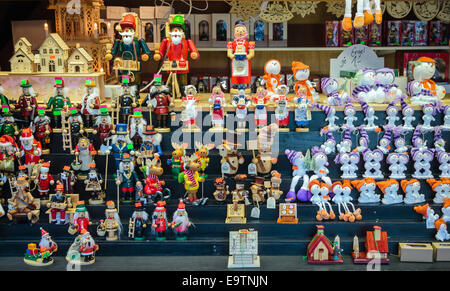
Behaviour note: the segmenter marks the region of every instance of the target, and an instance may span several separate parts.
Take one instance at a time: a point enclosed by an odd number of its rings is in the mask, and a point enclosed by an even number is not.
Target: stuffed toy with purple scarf
[[[365,130],[368,131],[374,131],[379,127],[375,125],[375,120],[378,120],[378,118],[379,117],[375,116],[375,111],[373,107],[368,105],[368,103],[364,101],[360,101],[360,104],[365,115],[364,121],[366,121]]]
[[[387,105],[386,112],[386,120],[389,121],[385,124],[392,127],[395,127],[396,125],[395,123],[401,119],[397,116],[399,110],[398,109],[396,105],[396,104],[398,101],[398,99],[396,99]]]
[[[406,177],[405,173],[407,169],[407,165],[409,161],[409,156],[408,152],[401,153],[393,152],[394,153],[389,153],[386,159],[386,162],[389,166],[389,170],[391,173],[389,177],[389,178],[394,179],[405,179]]]
[[[347,127],[346,127],[344,131],[344,135],[340,142],[336,147],[338,152],[341,153],[347,153],[351,151],[352,149],[352,145],[351,128]]]
[[[408,149],[407,145],[406,147],[406,142],[402,135],[404,134],[404,130],[403,130],[402,126],[398,126],[394,128],[393,129],[393,135],[395,150],[395,152],[400,153],[406,152]]]
[[[444,151],[439,151],[441,152],[436,152],[436,158],[439,164],[440,164],[439,169],[441,171],[440,178],[450,178],[450,155],[449,153]]]
[[[403,93],[398,87],[398,86],[394,84],[395,78],[395,73],[393,69],[387,68],[377,69],[375,78],[376,84],[376,90],[381,98],[380,98],[378,103],[388,103],[392,101],[397,98],[402,97]]]
[[[328,161],[328,157],[325,152],[324,150],[317,146],[315,146],[311,149],[312,159],[311,170],[313,171],[315,175],[316,175],[326,183],[331,186],[331,180],[328,176],[329,172],[328,168],[329,164]]]
[[[366,69],[359,70],[355,76],[353,81],[356,85],[352,93],[352,97],[354,101],[364,101],[370,103],[377,102],[378,95],[375,89],[375,83],[376,85],[375,76],[375,71],[369,68],[364,68]]]
[[[401,97],[400,101],[402,109],[403,121],[404,121],[403,128],[404,131],[410,131],[414,130],[415,127],[412,126],[412,122],[415,121],[414,112],[415,112],[413,108],[407,104],[403,97],[402,99]]]
[[[321,79],[321,88],[323,93],[327,96],[327,103],[333,106],[340,106],[344,105],[347,101],[349,96],[348,95],[343,89],[339,90],[337,80],[333,78],[329,78],[325,77]]]
[[[328,123],[328,125],[327,126],[329,131],[335,131],[340,127],[335,124],[335,122],[340,119],[336,116],[336,111],[334,107],[316,103],[311,103],[312,106],[324,111],[327,117],[325,119]]]
[[[422,128],[424,131],[429,131],[433,130],[433,126],[431,124],[432,121],[435,121],[434,115],[435,115],[437,110],[436,109],[434,104],[429,103],[424,105],[422,111],[423,111],[423,115],[422,117],[423,121]]]
[[[354,122],[357,121],[358,118],[356,116],[356,110],[352,103],[348,102],[345,104],[344,111],[344,116],[345,114],[344,120],[347,122],[341,127],[353,129],[355,126],[354,127]]]
[[[368,149],[366,149],[363,153],[364,166],[365,170],[363,177],[366,177],[376,179],[383,179],[384,177],[381,170],[381,163],[383,159],[384,155],[384,154],[381,150],[377,149],[372,150]]]

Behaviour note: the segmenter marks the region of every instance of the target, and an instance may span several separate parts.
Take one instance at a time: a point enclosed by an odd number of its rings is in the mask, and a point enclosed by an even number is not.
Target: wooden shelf
[[[348,47],[256,47],[254,51],[342,51]],[[409,50],[450,50],[450,46],[393,46],[391,47],[369,47],[376,51],[388,51]],[[210,52],[226,52],[228,48],[216,48],[210,47],[212,48],[198,48],[199,51]]]

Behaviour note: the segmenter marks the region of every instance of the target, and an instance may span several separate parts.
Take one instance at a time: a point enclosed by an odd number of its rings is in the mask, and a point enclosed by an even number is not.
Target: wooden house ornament
[[[233,39],[233,35],[234,27],[231,23],[231,19],[230,14],[212,14],[212,47],[227,48],[227,42]]]
[[[361,252],[360,253],[357,238],[354,242],[353,248],[354,248],[352,255],[355,264],[366,264],[375,259],[379,259],[381,264],[389,264],[390,260],[389,261],[388,254],[389,250],[387,232],[385,231],[381,231],[381,227],[377,226],[374,226],[373,231],[366,231],[366,240],[365,244],[366,252]]]
[[[40,59],[41,63],[41,73],[65,73],[66,63],[69,56],[69,48],[60,36],[56,33],[51,33],[46,39],[41,46],[39,50]]]
[[[238,199],[234,199],[232,204],[228,204],[227,207],[227,216],[225,222],[226,223],[241,223],[245,224],[246,223],[245,210],[245,205],[243,204],[238,204],[239,200]]]
[[[203,47],[211,47],[212,45],[212,15],[210,14],[195,14],[194,19],[195,31],[193,35],[193,39],[195,43],[198,48]]]
[[[280,224],[298,224],[297,211],[297,204],[295,203],[280,203],[279,206],[279,218],[277,219],[277,223]]]
[[[24,37],[21,37],[17,42],[14,47],[14,52],[13,56],[9,59],[11,66],[11,72],[16,73],[31,73],[36,71],[35,57],[31,50],[32,46],[30,42]]]
[[[332,243],[324,234],[324,225],[317,225],[317,232],[316,234],[308,245],[307,250],[307,260],[308,264],[343,264],[343,260],[340,252],[338,243]]]
[[[229,253],[228,268],[235,268],[260,267],[260,258],[258,255],[258,232],[252,229],[242,229],[238,231],[230,231],[229,236]]]
[[[76,47],[70,56],[67,62],[68,69],[68,73],[92,73],[93,71],[93,59],[89,54],[83,47],[82,49],[78,43]]]

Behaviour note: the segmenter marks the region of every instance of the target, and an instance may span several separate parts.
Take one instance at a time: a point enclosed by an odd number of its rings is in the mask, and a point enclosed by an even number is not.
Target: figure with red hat
[[[248,32],[246,26],[242,23],[237,23],[234,28],[234,40],[227,43],[227,56],[231,61],[231,83],[239,89],[245,89],[251,82],[251,60],[254,55],[255,42],[248,42]]]
[[[49,173],[50,163],[46,162],[41,165],[39,176],[35,178],[35,183],[38,187],[38,189],[41,199],[47,199],[49,194],[50,186],[50,185],[54,185],[55,182],[53,176]]]
[[[104,201],[103,197],[104,199],[105,194],[102,189],[102,186],[103,180],[100,174],[97,173],[96,169],[96,165],[95,163],[91,163],[90,165],[89,163],[90,170],[89,172],[86,180],[84,180],[84,184],[86,185],[85,190],[86,192],[90,193],[89,205],[93,205],[102,204]]]
[[[45,107],[38,107],[37,110],[38,115],[37,115],[33,121],[32,125],[30,127],[34,133],[35,138],[40,142],[43,147],[43,153],[45,154],[49,154],[50,152],[48,145],[50,142],[50,134],[52,133],[52,129],[50,125],[51,121],[49,117],[45,115]]]
[[[126,75],[134,74],[136,80],[136,84],[140,84],[139,73],[141,70],[141,61],[147,62],[151,53],[144,39],[138,39],[138,32],[136,24],[136,16],[130,13],[125,15],[116,28],[121,36],[121,39],[116,39],[112,48],[111,51],[107,51],[105,58],[107,61],[112,60],[114,56],[114,68],[119,70],[119,74],[128,74]]]
[[[168,87],[162,84],[162,76],[158,74],[155,74],[152,86],[149,93],[143,101],[142,100],[141,106],[148,106],[151,110],[153,107],[153,112],[156,116],[156,126],[159,132],[170,132],[169,124],[168,123],[168,119],[170,108],[173,104],[172,97],[170,91]]]
[[[53,264],[54,260],[51,256],[58,250],[58,246],[52,239],[48,232],[41,227],[40,229],[41,233],[41,239],[39,243],[39,249],[37,248],[35,243],[29,243],[26,252],[24,256],[24,263],[34,266],[44,266]]]
[[[301,62],[297,62],[293,61],[292,64],[292,70],[296,83],[294,87],[294,91],[296,94],[299,90],[305,93],[306,97],[310,102],[314,102],[318,101],[319,97],[318,93],[315,90],[312,83],[309,81],[310,73],[310,67]]]
[[[99,113],[100,102],[99,91],[94,80],[91,78],[87,78],[85,84],[85,93],[79,105],[79,108],[84,120],[84,127],[91,127],[95,118]]]
[[[169,17],[168,30],[167,34],[171,37],[169,38],[164,38],[159,46],[159,50],[155,50],[155,53],[153,57],[155,61],[160,61],[163,57],[163,61],[169,63],[168,70],[171,74],[169,77],[168,82],[172,80],[172,84],[176,84],[172,90],[176,92],[177,96],[180,95],[180,88],[177,86],[181,86],[181,90],[185,90],[183,87],[187,85],[187,73],[189,73],[188,54],[190,54],[191,59],[198,60],[200,56],[198,51],[194,43],[191,39],[186,39],[184,31],[186,30],[185,21],[183,15],[175,15]],[[177,78],[173,80],[172,78]]]
[[[22,89],[22,94],[19,98],[17,103],[15,106],[16,109],[20,109],[21,115],[28,122],[33,120],[35,111],[38,105],[37,103],[36,96],[31,84],[30,84],[29,80],[22,80],[20,84],[20,86]]]
[[[99,114],[96,118],[95,122],[93,128],[94,126],[93,134],[98,134],[99,139],[101,144],[100,151],[101,153],[105,154],[107,147],[106,140],[113,134],[115,134],[114,125],[113,126],[111,117],[107,111],[107,106],[105,105],[100,105]]]
[[[20,137],[21,145],[20,150],[20,154],[18,151],[17,155],[21,157],[25,156],[25,165],[27,166],[29,173],[32,173],[35,165],[40,161],[42,152],[42,147],[40,142],[35,139],[30,128],[23,129]]]
[[[84,202],[85,201],[78,201],[72,223],[69,227],[69,233],[73,235],[74,234],[78,232],[80,233],[84,230],[88,230],[88,226],[93,224],[92,223],[89,218],[89,214]]]
[[[83,229],[80,234],[81,234],[79,238],[75,238],[79,240],[79,247],[78,249],[80,257],[79,256],[79,261],[75,261],[75,263],[77,263],[81,265],[89,265],[95,263],[95,254],[99,249],[98,243],[97,245],[94,240],[90,234],[87,230]]]
[[[146,178],[145,184],[144,191],[147,196],[147,199],[149,199],[154,203],[161,200],[166,201],[170,199],[171,195],[171,191],[167,188],[163,189],[164,184],[165,186],[165,181],[161,181],[159,177],[163,174],[163,169],[159,160],[159,156],[155,156],[152,161],[148,158],[144,168],[143,167]]]
[[[63,185],[63,192],[67,194],[74,194],[74,188],[76,181],[77,183],[77,178],[70,166],[64,166],[63,168],[63,172],[60,173],[57,179],[57,184],[59,184]]]
[[[3,172],[7,172],[11,173],[15,172],[15,168],[14,161],[16,156],[15,154],[19,151],[18,146],[15,141],[11,136],[7,135],[4,135],[0,137],[0,171]]]
[[[56,194],[52,195],[47,205],[49,209],[51,216],[51,223],[60,224],[65,224],[68,222],[66,218],[66,212],[67,208],[72,208],[72,203],[70,198],[68,198],[64,192],[64,187],[61,183],[56,186]]]
[[[178,209],[174,212],[173,219],[171,225],[172,228],[176,236],[176,240],[186,240],[187,238],[188,228],[193,225],[192,224],[188,216],[185,205],[181,199],[178,205]]]
[[[159,241],[166,240],[166,232],[170,224],[167,219],[165,204],[166,206],[166,202],[164,201],[158,201],[155,209],[152,215],[152,234],[156,235],[155,239]]]
[[[133,196],[136,184],[137,185],[143,184],[139,180],[138,176],[134,170],[134,165],[131,159],[129,154],[125,154],[121,162],[120,163],[119,168],[118,175],[116,179],[116,185],[121,186],[121,196],[120,200],[125,203],[129,203],[133,202],[134,198]]]
[[[61,116],[62,112],[68,109],[71,105],[71,103],[64,86],[64,81],[60,76],[55,78],[54,92],[54,96],[50,97],[47,103],[47,109],[51,109],[53,117],[53,128],[61,128]]]
[[[129,236],[130,238],[134,238],[136,240],[144,240],[145,238],[145,230],[147,226],[148,220],[148,214],[145,210],[141,202],[137,202],[136,204],[135,202],[135,210],[132,215],[130,219],[129,227],[133,229],[130,233],[129,231]]]
[[[54,242],[48,232],[41,227],[40,229],[41,231],[41,240],[39,243],[40,251],[41,255],[45,254],[47,252],[49,253],[45,256],[47,261],[48,260],[52,258],[49,257],[58,250],[58,246],[57,246],[56,242]]]
[[[9,136],[13,137],[19,134],[18,126],[17,125],[8,105],[2,105],[2,114],[0,124],[0,134],[3,135],[9,135]]]

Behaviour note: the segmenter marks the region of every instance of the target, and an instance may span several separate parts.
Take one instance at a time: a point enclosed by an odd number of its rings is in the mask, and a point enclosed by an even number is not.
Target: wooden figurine
[[[225,179],[221,177],[215,179],[214,185],[216,188],[216,189],[213,194],[214,198],[219,202],[222,202],[226,200],[228,195],[230,194],[228,185],[226,185]]]
[[[71,198],[64,193],[64,187],[61,183],[56,186],[56,191],[54,195],[51,195],[49,201],[46,205],[49,210],[45,213],[50,213],[50,223],[59,224],[64,224],[68,223],[68,216],[67,209],[73,207]]]
[[[85,191],[90,194],[89,195],[89,203],[90,205],[94,205],[103,204],[106,194],[102,187],[103,181],[102,176],[99,174],[97,172],[95,163],[92,163],[89,165],[90,169],[86,179],[84,181],[85,187]]]
[[[166,210],[165,206],[167,202],[163,201],[158,201],[155,209],[152,215],[152,234],[155,235],[155,239],[158,241],[166,240],[166,233],[170,224],[167,219]]]
[[[210,128],[210,132],[225,132],[226,130],[224,127],[224,121],[226,113],[224,108],[226,101],[224,94],[220,86],[214,86],[211,93],[211,96],[208,101],[211,105],[210,113],[211,117],[212,128]]]
[[[105,151],[106,155],[112,154],[115,162],[116,171],[120,170],[120,164],[125,154],[133,155],[135,154],[132,143],[128,136],[127,124],[118,123],[115,128],[115,133],[112,137],[111,144],[107,150]]]
[[[28,190],[29,184],[25,177],[18,177],[16,186],[18,190],[14,193],[12,193],[12,197],[8,201],[8,209],[7,216],[10,221],[14,219],[17,223],[21,218],[26,218],[29,222],[33,224],[37,223],[39,219],[40,209],[40,203],[39,199],[35,199]]]
[[[258,135],[258,143],[257,141],[258,149],[258,153],[253,156],[252,163],[256,165],[257,173],[261,175],[265,175],[269,174],[272,169],[272,166],[278,162],[277,158],[272,151],[272,146],[274,142],[274,137],[278,130],[278,124],[273,123],[268,126],[262,127]]]
[[[119,122],[122,123],[128,124],[128,117],[132,114],[132,110],[138,106],[136,99],[138,98],[137,93],[137,88],[131,84],[130,77],[126,75],[122,75],[121,93],[118,98],[117,102],[113,102],[112,106],[114,109],[119,111]]]
[[[307,250],[307,260],[308,264],[343,264],[343,260],[341,254],[337,252],[337,259],[334,255],[334,252],[336,244],[330,241],[324,234],[324,225],[317,225],[317,232],[316,234],[308,245]]]
[[[92,133],[97,136],[97,133],[101,144],[100,147],[100,153],[105,154],[108,148],[106,140],[116,133],[115,132],[111,117],[107,111],[107,105],[99,105],[99,113],[96,118],[93,127],[94,129]]]
[[[144,171],[146,177],[144,190],[145,196],[144,205],[150,202],[155,204],[159,201],[169,201],[171,197],[171,192],[169,188],[163,188],[165,181],[160,179],[163,173],[163,169],[159,160],[159,156],[155,156],[152,160],[148,159],[146,165],[146,171]]]
[[[241,229],[238,231],[230,231],[229,247],[229,251],[228,268],[248,268],[253,267],[260,268],[260,258],[258,255],[258,232],[252,229]]]
[[[245,162],[244,158],[240,152],[238,152],[238,146],[241,146],[237,142],[237,136],[235,136],[235,141],[233,142],[224,139],[222,145],[217,146],[217,148],[221,157],[221,170],[222,174],[227,174],[234,175],[237,173],[239,166]]]
[[[128,126],[129,138],[133,143],[134,148],[139,148],[142,143],[144,134],[144,132],[146,129],[147,123],[142,114],[142,109],[138,108],[134,108],[136,109],[133,109],[133,114],[129,116]]]
[[[129,204],[134,202],[135,186],[142,184],[139,179],[134,169],[134,164],[131,159],[129,154],[125,154],[120,164],[118,174],[116,180],[117,190],[120,191],[120,202]]]
[[[81,100],[81,104],[79,104],[79,108],[81,113],[83,117],[84,125],[87,128],[91,128],[96,117],[99,113],[100,102],[99,91],[94,80],[91,78],[87,78],[85,82],[85,91],[84,95]]]
[[[193,226],[193,225],[188,216],[188,214],[186,210],[186,207],[182,200],[180,200],[177,210],[174,212],[173,217],[171,224],[171,226],[175,234],[176,238],[176,240],[186,240],[189,227]]]
[[[38,164],[41,158],[42,152],[42,148],[41,143],[37,141],[34,137],[30,128],[26,128],[21,131],[20,140],[21,145],[20,148],[20,152],[15,153],[19,157],[25,157],[25,164],[30,175],[33,176],[37,175],[38,171]]]
[[[183,110],[181,114],[181,120],[183,123],[183,132],[199,132],[200,128],[196,125],[196,121],[198,114],[198,110],[197,105],[200,100],[200,97],[196,96],[197,92],[195,86],[191,85],[187,85],[185,88],[185,95],[182,99],[183,103]]]
[[[105,211],[106,218],[104,222],[104,226],[106,234],[106,240],[109,241],[115,241],[119,239],[122,231],[122,226],[118,212],[113,201],[107,201],[106,205],[107,207]],[[102,232],[97,231],[97,233],[101,236]]]
[[[227,207],[227,216],[225,220],[225,223],[231,223],[244,224],[246,223],[245,210],[245,204],[241,204],[237,203],[241,200],[237,199],[233,199],[233,204],[228,204]]]
[[[247,132],[248,130],[246,127],[247,118],[248,112],[248,108],[249,108],[251,104],[251,100],[246,96],[245,90],[239,90],[238,94],[233,97],[232,102],[233,107],[235,107],[235,116],[237,124],[236,132]]]
[[[35,178],[34,182],[37,186],[38,190],[41,200],[46,200],[47,202],[51,184],[53,186],[55,182],[53,177],[49,172],[50,164],[51,163],[47,162],[42,164],[40,168],[39,175]]]
[[[195,146],[196,150],[195,155],[197,158],[197,162],[200,163],[200,169],[199,174],[200,172],[200,177],[206,178],[207,180],[208,176],[205,172],[208,165],[210,161],[210,158],[208,157],[209,153],[210,150],[214,148],[215,144],[209,144],[205,145],[200,143],[201,142],[195,141]]]
[[[280,132],[289,132],[288,124],[289,126],[289,104],[290,98],[286,96],[289,92],[289,87],[285,85],[279,85],[275,90],[277,95],[272,95],[272,100],[276,105],[275,112],[275,116],[276,122],[279,127]]]
[[[253,203],[256,203],[259,208],[259,203],[265,203],[266,199],[267,192],[264,186],[264,177],[255,177],[255,182],[252,182],[252,187],[251,185],[250,190],[252,194],[252,199]]]
[[[55,77],[55,83],[54,96],[50,97],[47,103],[47,109],[51,109],[53,117],[53,128],[61,128],[62,124],[61,125],[62,119],[62,112],[67,110],[71,106],[71,102],[67,94],[67,89],[65,88],[64,81],[61,77]]]
[[[378,226],[374,226],[372,231],[366,231],[366,240],[365,244],[366,252],[359,252],[359,246],[357,240],[354,244],[354,251],[352,252],[352,256],[355,264],[366,264],[374,261],[375,260],[381,264],[389,264],[390,262],[388,256],[389,252],[389,248],[387,232],[380,229],[382,228]]]
[[[92,221],[90,221],[88,211],[85,205],[84,201],[78,201],[72,223],[69,227],[68,232],[73,235],[77,233],[81,234],[83,230],[87,231],[88,230],[88,226],[92,225]]]
[[[281,196],[283,193],[284,192],[280,189],[282,180],[281,178],[281,174],[277,171],[276,170],[272,170],[271,173],[271,177],[270,181],[271,183],[271,187],[268,193],[268,198],[272,197],[276,200],[279,200]]]
[[[277,90],[277,89],[281,84],[280,80],[281,76],[280,74],[281,70],[281,64],[278,60],[274,59],[270,59],[272,60],[268,60],[264,66],[264,74],[263,78],[265,81],[265,87],[267,91],[268,91],[270,95],[276,94],[280,94]]]
[[[147,106],[151,109],[153,109],[153,112],[156,116],[156,130],[161,133],[170,132],[170,126],[168,117],[170,113],[170,109],[173,105],[172,97],[170,91],[168,87],[162,84],[162,76],[155,73],[152,87],[150,89],[149,95],[142,101],[141,106]]]
[[[38,114],[33,121],[31,128],[33,132],[35,137],[41,144],[43,148],[43,154],[48,154],[50,153],[50,149],[48,147],[50,143],[50,136],[52,132],[52,129],[50,125],[51,121],[49,117],[45,115],[45,107],[37,107],[37,112]]]
[[[75,107],[72,107],[68,109],[69,114],[71,115],[67,118],[68,126],[69,124],[69,129],[65,128],[63,130],[63,134],[68,134],[70,133],[71,144],[77,144],[79,140],[79,139],[85,132],[83,121],[81,115]]]
[[[76,159],[72,164],[72,168],[76,171],[80,171],[78,174],[78,179],[82,180],[86,179],[88,170],[90,169],[90,164],[94,163],[94,157],[97,153],[93,145],[88,138],[84,137],[80,137],[78,142],[75,148],[74,152]]]
[[[27,121],[31,122],[34,118],[35,111],[38,105],[36,97],[36,94],[33,89],[31,84],[30,84],[29,80],[22,80],[20,84],[20,86],[22,89],[22,93],[19,98],[17,104],[15,105],[15,109],[20,110],[21,116]]]
[[[255,106],[254,117],[254,122],[256,129],[256,131],[259,131],[262,127],[267,125],[268,114],[267,113],[267,104],[270,98],[266,89],[262,86],[258,87],[256,92],[256,96],[252,98],[253,106]]]
[[[136,203],[135,204],[135,210],[132,215],[132,216],[129,221],[129,229],[128,236],[129,238],[133,238],[135,240],[144,240],[145,238],[145,230],[147,226],[148,220],[148,214],[144,209],[142,203],[138,202]]]
[[[42,227],[40,228],[41,234],[41,239],[39,243],[39,247],[38,249],[35,243],[29,243],[26,251],[24,257],[24,262],[29,265],[36,266],[45,266],[53,264],[54,260],[51,256],[58,251],[58,247],[57,243],[53,241],[53,240],[47,231],[45,231]]]
[[[4,135],[0,137],[0,183],[6,183],[6,176],[16,173],[16,168],[15,163],[16,155],[19,151],[18,146],[14,138],[8,135]]]
[[[66,256],[66,260],[70,263],[78,265],[90,265],[95,263],[95,255],[99,248],[98,244],[96,244],[94,240],[90,234],[85,228],[80,233],[75,239],[68,251]]]
[[[206,201],[202,196],[202,199],[198,200],[197,195],[199,188],[201,183],[205,182],[205,178],[204,178],[199,175],[199,171],[201,170],[201,165],[198,161],[197,163],[197,159],[195,155],[188,157],[186,156],[182,157],[184,164],[184,171],[178,175],[178,182],[183,183],[187,194],[187,198],[186,203],[192,204],[198,206],[201,202],[203,205]]]
[[[279,216],[277,220],[278,225],[279,224],[298,224],[297,209],[297,204],[295,203],[290,203],[290,199],[286,199],[286,203],[280,203],[279,206]]]
[[[172,143],[172,148],[173,146],[174,150],[172,153],[172,157],[171,159],[167,159],[167,163],[170,167],[171,165],[171,170],[173,178],[177,180],[180,173],[184,172],[184,162],[182,158],[185,154],[185,151],[188,146],[188,144],[186,143],[180,144],[173,142]]]
[[[247,178],[247,174],[239,174],[234,177],[235,183],[235,190],[232,191],[232,200],[245,201],[247,205],[249,191],[245,189],[245,182]]]
[[[64,166],[63,168],[63,172],[59,174],[58,178],[57,179],[57,184],[62,184],[64,188],[63,192],[67,194],[74,194],[74,188],[75,184],[77,181],[77,177],[74,172],[75,171],[71,170],[70,166]]]

